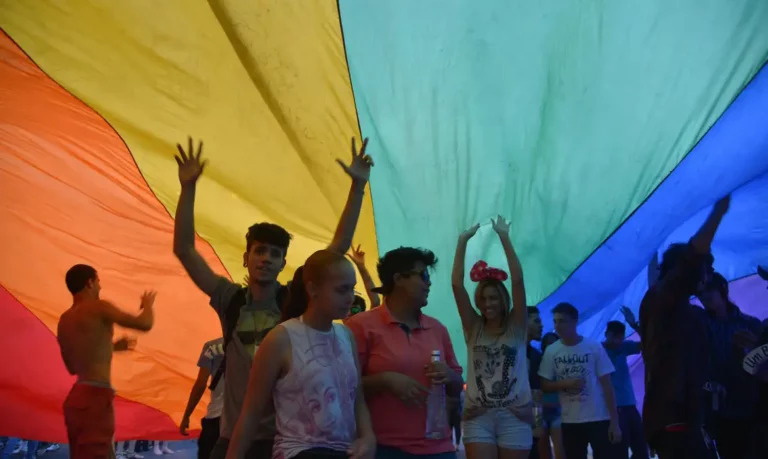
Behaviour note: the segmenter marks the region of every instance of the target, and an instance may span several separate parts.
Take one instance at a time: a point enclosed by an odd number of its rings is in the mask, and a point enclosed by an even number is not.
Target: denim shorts
[[[559,428],[561,427],[561,407],[550,408],[552,407],[544,407],[542,411],[542,426],[548,429]]]
[[[512,412],[505,408],[498,408],[489,410],[481,415],[464,422],[464,444],[481,443],[494,444],[502,448],[517,450],[530,450],[533,445],[533,435],[532,426],[516,417]]]

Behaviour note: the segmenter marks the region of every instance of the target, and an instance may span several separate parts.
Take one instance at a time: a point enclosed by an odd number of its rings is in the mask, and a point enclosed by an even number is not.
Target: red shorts
[[[113,403],[115,394],[113,389],[84,383],[76,383],[70,391],[63,405],[65,421],[69,440],[70,455],[71,459],[101,459],[114,457],[113,441],[115,428],[115,420]]]

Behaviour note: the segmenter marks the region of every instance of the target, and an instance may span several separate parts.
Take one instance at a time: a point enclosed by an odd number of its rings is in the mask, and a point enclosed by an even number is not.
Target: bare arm
[[[370,397],[380,393],[390,391],[390,387],[388,378],[389,374],[388,372],[383,372],[372,375],[364,376],[362,379],[362,384],[365,396]]]
[[[149,301],[146,294],[142,299],[142,311],[137,315],[129,314],[119,309],[112,304],[104,300],[100,300],[98,305],[103,318],[110,323],[116,324],[125,328],[141,331],[149,331],[153,327],[154,321],[153,304],[145,304]],[[154,296],[152,296],[151,301],[154,302]]]
[[[359,182],[353,181],[348,196],[346,204],[339,221],[332,241],[328,247],[328,250],[343,254],[347,252],[352,245],[352,241],[360,215],[364,195],[364,191],[366,182]]]
[[[372,277],[365,264],[365,252],[361,250],[361,246],[359,244],[357,248],[352,248],[352,252],[349,256],[355,264],[359,271],[366,289],[366,292],[371,305],[371,310],[381,304],[379,295],[373,291],[375,284]]]
[[[366,292],[370,302],[372,308],[378,307],[381,303],[379,295],[373,291],[375,284],[370,273],[364,265],[358,267],[366,289]]]
[[[366,138],[358,154],[354,138],[352,140],[352,163],[348,166],[340,161],[338,161],[347,174],[352,178],[352,183],[345,207],[342,213],[339,221],[332,242],[327,249],[338,253],[345,254],[351,247],[354,234],[359,218],[364,195],[364,190],[370,176],[370,169],[373,165],[373,161],[365,152],[368,140]]]
[[[655,285],[659,278],[660,274],[660,270],[658,258],[658,254],[654,251],[653,256],[649,264],[647,269],[648,283],[648,289]]]
[[[356,340],[350,329],[345,327],[349,337],[358,374],[360,383],[358,385],[355,403],[355,412],[358,436],[360,438],[374,438],[375,436],[373,429],[369,410],[365,398],[362,381],[362,370],[359,361]]]
[[[479,319],[479,315],[473,307],[464,283],[465,271],[464,269],[465,263],[466,250],[468,242],[474,235],[480,225],[476,225],[471,228],[460,235],[457,244],[452,273],[452,289],[465,335],[467,335],[474,327]]]
[[[617,407],[616,402],[614,389],[611,380],[610,374],[607,374],[600,377],[599,380],[601,386],[603,390],[604,399],[609,412],[611,422],[619,422]]]
[[[175,216],[174,227],[174,238],[173,245],[174,253],[195,284],[205,293],[211,297],[217,284],[220,276],[216,275],[207,263],[197,251],[195,247],[194,207],[197,181],[203,171],[206,161],[201,161],[202,145],[201,141],[196,154],[191,139],[189,139],[188,153],[180,145],[176,145],[180,155],[175,156],[179,167],[179,178],[181,185],[181,190]]]
[[[510,275],[512,304],[510,324],[518,330],[526,331],[527,325],[527,303],[522,268],[518,257],[513,246],[508,232],[498,233],[507,259]]]
[[[290,341],[287,333],[282,326],[276,326],[266,337],[258,348],[251,367],[247,391],[240,416],[236,424],[226,458],[231,459],[245,458],[247,452],[253,441],[251,434],[257,430],[258,424],[268,406],[274,390],[275,383],[284,371],[286,355],[290,355]]]
[[[703,254],[709,253],[712,241],[720,224],[722,219],[729,209],[730,201],[730,194],[718,200],[716,204],[705,222],[691,240],[691,244],[698,253]]]
[[[183,418],[187,419],[191,416],[201,399],[207,388],[208,381],[211,374],[207,368],[200,367],[197,377],[190,392],[188,401]]]

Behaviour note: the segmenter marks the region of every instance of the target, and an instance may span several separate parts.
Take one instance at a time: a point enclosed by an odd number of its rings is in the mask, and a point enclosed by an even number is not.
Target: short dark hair
[[[606,328],[606,332],[609,332],[613,334],[622,335],[626,334],[626,326],[622,322],[618,321],[608,321]]]
[[[71,294],[77,294],[87,287],[89,282],[96,279],[97,273],[93,267],[83,264],[76,264],[68,270],[65,276],[65,281],[68,289]]]
[[[659,279],[663,279],[671,272],[681,264],[689,265],[693,267],[698,266],[700,267],[706,265],[711,267],[714,262],[714,258],[711,253],[701,254],[697,253],[690,245],[690,243],[673,243],[667,249],[662,256],[662,260],[659,266]],[[685,277],[685,284],[687,289],[693,289],[696,284],[700,279],[700,272],[689,272],[683,273]]]
[[[577,308],[571,304],[566,302],[563,302],[556,305],[552,310],[552,314],[561,314],[565,315],[569,317],[573,320],[578,321],[579,313]]]
[[[285,255],[287,252],[292,237],[285,229],[278,225],[265,222],[253,224],[248,230],[246,236],[246,250],[249,251],[253,243],[258,242],[260,243],[273,245],[282,249]]]
[[[394,288],[394,276],[397,274],[402,274],[412,270],[417,263],[421,262],[428,268],[432,268],[437,264],[438,260],[434,253],[427,249],[408,247],[401,247],[390,251],[380,258],[377,267],[378,274],[383,286],[376,290],[386,296],[391,293]]]
[[[527,313],[528,317],[532,316],[533,315],[540,315],[540,311],[537,306],[528,306],[527,309]]]

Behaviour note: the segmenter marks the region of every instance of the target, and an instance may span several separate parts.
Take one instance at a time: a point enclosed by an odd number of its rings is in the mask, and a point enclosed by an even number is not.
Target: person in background
[[[353,316],[346,323],[355,336],[363,378],[363,387],[371,414],[374,432],[378,443],[376,459],[456,459],[456,453],[449,426],[441,439],[426,438],[427,411],[425,402],[431,386],[444,383],[448,397],[458,397],[463,385],[462,368],[458,363],[447,329],[437,320],[421,312],[427,304],[431,284],[429,271],[436,265],[437,259],[431,251],[408,247],[402,247],[386,253],[378,262],[378,274],[383,286],[375,289],[385,297],[382,306]],[[434,350],[441,351],[441,361],[433,363],[429,360]]]
[[[717,230],[730,205],[730,197],[726,196],[718,201],[702,226],[688,243],[673,244],[664,252],[657,281],[650,287],[641,303],[639,312],[642,353],[645,366],[645,393],[642,416],[647,441],[660,459],[710,459],[716,457],[716,452],[704,429],[703,418],[703,405],[704,385],[708,381],[710,364],[709,347],[706,326],[701,317],[700,309],[690,303],[691,296],[701,292],[713,275],[713,258],[710,252],[711,244]]]
[[[542,353],[530,344],[534,341],[540,341],[542,337],[543,327],[539,309],[535,306],[528,306],[527,311],[528,316],[527,335],[527,353],[529,384],[531,388],[534,403],[541,406],[542,402],[542,395],[538,373],[541,360]],[[539,459],[541,447],[539,443],[546,443],[546,450],[549,451],[549,439],[543,440],[544,436],[541,416],[539,415],[535,420],[533,435],[533,444],[529,454],[529,459]]]
[[[750,342],[756,342],[762,330],[762,325],[758,319],[743,313],[729,298],[729,289],[727,280],[720,273],[713,273],[711,279],[697,296],[704,307],[703,311],[698,309],[708,330],[712,368],[710,380],[721,391],[712,394],[721,398],[716,404],[707,404],[717,408],[712,410],[707,421],[707,426],[714,438],[720,459],[744,459],[748,452],[757,415],[758,381],[742,369],[743,360]]]
[[[381,305],[379,294],[374,291],[375,287],[375,284],[370,273],[365,265],[365,252],[361,250],[361,246],[359,244],[356,249],[353,247],[349,256],[354,263],[360,273],[364,285],[366,289],[366,293],[370,302],[370,310]],[[363,299],[363,310],[365,310],[365,303]]]
[[[153,309],[156,293],[150,291],[143,294],[140,305],[141,313],[134,315],[123,312],[109,302],[100,299],[101,286],[97,271],[91,266],[79,264],[69,269],[65,276],[66,285],[73,297],[73,306],[61,315],[57,329],[57,338],[64,363],[69,373],[77,377],[65,401],[63,408],[69,443],[70,455],[73,459],[88,458],[115,458],[113,445],[115,428],[114,401],[115,392],[111,385],[111,367],[113,352],[131,351],[136,345],[136,339],[125,337],[113,342],[114,324],[125,328],[145,332],[151,330],[154,324],[154,314]]]
[[[24,440],[17,438],[8,438],[4,448],[0,454],[0,459],[10,459],[11,455],[22,454],[23,452],[25,459],[33,459],[37,457],[38,441]]]
[[[632,451],[632,459],[649,459],[649,450],[644,434],[642,419],[636,405],[636,401],[627,361],[627,356],[640,354],[640,341],[625,340],[626,328],[622,322],[610,320],[607,324],[603,346],[615,369],[611,375],[611,379],[616,397],[616,401],[622,435],[622,443]],[[628,324],[636,331],[639,327],[633,313],[624,305],[621,310]]]
[[[542,406],[541,435],[539,443],[539,452],[541,459],[552,459],[554,452],[554,459],[566,459],[566,456],[563,443],[562,428],[561,410],[558,393],[542,391]],[[543,335],[541,342],[541,349],[542,353],[546,352],[547,347],[560,340],[556,333],[550,332]]]
[[[137,445],[138,440],[131,440],[129,441],[121,442],[122,446],[119,441],[115,446],[116,453],[117,455],[117,459],[142,459],[145,457],[136,451]]]
[[[539,372],[543,391],[557,391],[562,409],[562,426],[565,454],[570,459],[586,459],[589,445],[593,448],[593,459],[627,459],[627,449],[623,448],[615,395],[610,376],[615,371],[603,347],[596,341],[582,337],[577,332],[578,310],[570,303],[560,303],[552,310],[555,328],[560,340],[548,346],[543,356]]]
[[[532,447],[533,404],[528,372],[527,352],[527,311],[523,271],[509,235],[509,223],[499,215],[491,224],[499,238],[507,260],[509,275],[502,270],[489,267],[483,260],[475,263],[470,273],[470,279],[477,284],[474,293],[474,307],[464,284],[464,269],[466,249],[469,241],[477,232],[479,225],[474,226],[461,234],[458,240],[452,275],[452,287],[468,349],[467,398],[465,410],[464,441],[468,459],[491,459],[495,458],[526,459]],[[503,282],[509,277],[511,281],[511,294]]]
[[[278,283],[278,277],[285,267],[291,235],[279,225],[263,222],[252,225],[247,231],[243,265],[248,271],[249,286],[245,288],[215,273],[195,248],[194,206],[197,183],[207,163],[202,158],[202,142],[196,147],[190,137],[187,151],[179,144],[176,159],[181,190],[175,216],[174,239],[174,253],[196,286],[210,297],[210,303],[218,315],[224,332],[225,354],[222,366],[226,375],[220,437],[210,457],[221,459],[225,456],[230,438],[244,400],[253,356],[264,337],[279,323],[284,312],[283,298],[287,289]],[[352,143],[352,162],[348,165],[336,160],[352,181],[346,204],[328,249],[343,254],[350,250],[373,160],[365,153],[367,138],[358,153],[353,138]],[[252,443],[252,458],[270,457],[275,433],[274,415],[268,406],[256,435],[258,440]],[[300,277],[302,268],[298,268],[293,278]],[[300,281],[297,290],[302,291]]]
[[[162,455],[167,454],[165,455],[175,454],[175,451],[171,450],[168,445],[168,441],[155,441],[153,452],[154,452],[154,455]]]
[[[187,435],[191,416],[210,383],[212,375],[216,373],[223,359],[224,354],[223,343],[223,337],[204,343],[198,362],[198,375],[189,395],[188,402],[180,426],[181,435]],[[211,392],[211,396],[206,415],[201,421],[201,432],[198,439],[198,459],[208,459],[219,437],[220,427],[220,418],[223,408],[224,384],[218,384]]]

